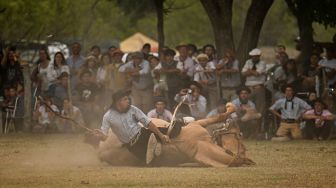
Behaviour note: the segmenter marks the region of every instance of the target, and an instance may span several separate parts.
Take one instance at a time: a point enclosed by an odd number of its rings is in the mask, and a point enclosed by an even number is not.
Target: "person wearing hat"
[[[315,138],[319,140],[327,140],[331,132],[331,129],[333,121],[334,120],[336,119],[336,116],[331,113],[326,107],[327,107],[325,103],[320,99],[316,99],[313,103],[314,108],[305,112],[303,115],[303,118],[306,122],[305,132],[306,134],[305,135],[307,139],[311,139]]]
[[[184,104],[187,104],[190,110],[191,116],[195,118],[196,119],[201,119],[205,117],[206,115],[207,99],[203,96],[201,94],[202,89],[202,85],[195,81],[194,81],[190,84],[189,88],[185,88],[181,90],[177,95],[176,93],[175,100],[177,102],[179,102],[184,99],[182,97],[186,97],[186,99],[184,100]]]
[[[194,80],[195,81],[201,84],[204,90],[204,92],[208,98],[210,109],[212,109],[216,107],[216,101],[218,97],[217,94],[216,81],[215,72],[216,68],[213,62],[208,60],[210,59],[209,58],[207,54],[202,53],[197,56],[197,64],[195,69]]]
[[[159,96],[154,98],[154,102],[155,108],[148,112],[147,115],[150,118],[155,118],[164,120],[168,122],[171,122],[172,118],[172,113],[168,110],[166,108],[166,101],[164,97],[159,97]]]
[[[236,108],[236,112],[238,123],[239,126],[244,137],[247,138],[256,137],[259,130],[259,125],[258,120],[261,116],[256,109],[255,105],[249,98],[251,91],[248,87],[244,86],[242,86],[237,89],[236,93],[238,97],[238,98],[233,100],[232,102],[235,106]]]
[[[303,100],[295,96],[295,91],[293,86],[291,85],[287,85],[283,88],[285,95],[285,97],[277,100],[269,109],[275,116],[281,119],[280,125],[276,133],[276,137],[273,137],[272,140],[278,141],[287,140],[289,139],[288,134],[289,133],[290,133],[293,139],[301,139],[302,137],[302,131],[301,133],[299,122],[300,118],[304,112],[312,108],[311,107],[310,105],[309,105]],[[280,113],[278,112],[280,109]]]
[[[265,99],[266,93],[264,85],[266,80],[266,64],[265,62],[260,60],[261,53],[260,49],[256,48],[249,52],[250,58],[246,62],[242,70],[242,74],[246,79],[245,86],[249,87],[251,91],[251,92],[250,96],[251,100],[255,102],[256,108],[263,116],[265,112],[266,103]]]
[[[156,136],[160,139],[162,143],[166,143],[170,142],[169,137],[160,132],[156,125],[152,123],[150,118],[145,115],[140,109],[130,104],[129,96],[131,92],[130,90],[117,90],[113,95],[113,101],[111,107],[105,114],[103,117],[102,125],[100,129],[95,131],[97,136],[103,140],[107,140],[106,139],[110,128],[113,132],[118,138],[127,148],[128,150],[141,160],[146,162],[148,164],[152,161],[155,155],[158,156],[161,152],[161,143],[157,141]]]
[[[169,48],[161,52],[163,56],[160,64],[161,66],[156,68],[154,72],[160,75],[161,78],[161,76],[166,78],[167,88],[167,92],[165,93],[165,97],[166,95],[168,99],[168,108],[172,109],[175,104],[174,98],[176,94],[177,93],[178,93],[181,86],[181,82],[183,82],[180,77],[180,72],[181,72],[177,67],[178,62],[174,60],[175,52],[175,51]]]
[[[150,70],[150,66],[148,61],[144,59],[144,54],[141,52],[134,52],[132,55],[132,60],[127,63],[123,65],[119,68],[119,72],[124,73],[125,73],[130,76],[132,81],[131,82],[132,94],[134,105],[138,107],[142,110],[146,112],[148,112],[151,108],[152,100],[152,96],[153,82]]]

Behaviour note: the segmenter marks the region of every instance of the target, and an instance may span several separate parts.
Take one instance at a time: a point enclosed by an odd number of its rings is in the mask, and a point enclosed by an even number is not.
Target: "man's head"
[[[294,97],[295,93],[294,87],[293,86],[288,84],[289,85],[285,85],[283,89],[285,96],[287,99],[292,99]]]
[[[122,112],[127,112],[130,106],[130,103],[129,96],[131,92],[130,90],[118,90],[112,95],[113,101],[112,105],[117,111]]]
[[[175,48],[178,50],[180,57],[187,58],[188,56],[188,49],[187,45],[180,45]]]
[[[97,58],[98,58],[101,52],[101,50],[99,46],[95,45],[93,46],[92,46],[90,51],[92,55],[96,57]]]
[[[211,44],[205,44],[207,45],[203,46],[203,54],[204,52],[207,56],[208,55],[209,58],[213,57],[213,56],[215,53],[215,47]]]
[[[165,101],[164,97],[156,97],[154,100],[155,108],[157,111],[161,113],[164,112],[164,111],[166,107],[166,99]]]
[[[151,50],[151,45],[149,43],[145,43],[143,46],[141,51],[146,54],[149,54]]]
[[[10,97],[14,97],[17,96],[17,91],[15,87],[10,87],[9,90],[9,95]]]
[[[45,61],[50,60],[50,57],[47,51],[48,50],[43,48],[39,50],[39,58],[41,62]]]
[[[193,81],[190,83],[190,87],[189,87],[192,91],[192,95],[197,98],[198,97],[200,96],[202,89],[202,85],[199,83],[195,81]]]
[[[252,50],[249,52],[249,54],[253,63],[254,61],[256,63],[260,61],[261,51],[260,49],[256,48]]]
[[[249,95],[251,92],[251,91],[248,87],[244,86],[243,86],[239,88],[236,93],[237,93],[238,96],[240,100],[247,101],[249,99]]]
[[[156,67],[160,62],[159,58],[155,56],[151,55],[148,57],[148,60],[152,69]]]
[[[141,52],[134,52],[132,55],[132,59],[134,64],[138,65],[139,64],[143,61],[144,57],[144,54]]]
[[[77,43],[73,43],[71,50],[72,48],[72,54],[75,55],[79,55],[81,50],[81,45],[80,44],[76,42]]]
[[[174,60],[174,56],[176,55],[175,51],[171,49],[167,49],[163,51],[164,58],[165,62],[168,62],[169,63],[173,61]]]

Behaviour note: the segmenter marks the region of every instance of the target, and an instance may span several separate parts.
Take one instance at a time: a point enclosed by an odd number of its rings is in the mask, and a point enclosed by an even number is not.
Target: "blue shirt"
[[[138,124],[139,122],[143,124],[143,126],[147,128],[149,124],[151,121],[141,110],[136,107],[131,105],[128,111],[124,113],[121,113],[116,110],[112,108],[105,113],[102,124],[101,129],[104,134],[107,135],[110,128],[111,128],[113,132],[118,138],[122,143],[129,143],[131,139],[135,137],[140,131],[142,126]]]
[[[248,100],[246,104],[242,104],[240,100],[239,99],[239,98],[236,99],[231,102],[236,106],[236,112],[239,117],[242,116],[243,116],[243,112],[242,105],[243,105],[251,109],[256,109],[255,105],[252,101]]]
[[[312,108],[311,107],[310,105],[309,105],[303,100],[297,97],[294,97],[291,101],[287,101],[287,99],[285,98],[280,99],[275,102],[270,108],[270,110],[280,110],[282,119],[293,119],[298,120],[302,114],[304,112]]]
[[[133,76],[132,79],[132,86],[136,88],[134,89],[138,89],[141,90],[150,88],[153,84],[152,76],[151,75],[149,62],[145,60],[143,60],[139,65],[138,67],[140,68],[138,76]],[[127,69],[131,69],[135,68],[135,65],[133,61],[129,61],[129,62],[125,64],[120,66],[119,71],[120,72],[126,72]]]

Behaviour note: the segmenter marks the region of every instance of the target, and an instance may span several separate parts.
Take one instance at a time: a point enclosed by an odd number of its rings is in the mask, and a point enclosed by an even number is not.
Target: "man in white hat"
[[[246,80],[245,84],[251,91],[250,97],[252,100],[256,105],[256,107],[257,111],[264,115],[265,109],[265,89],[264,84],[266,80],[266,66],[265,62],[261,61],[260,58],[261,54],[261,50],[257,48],[256,48],[249,52],[250,58],[246,62],[242,70],[242,75],[245,76]]]

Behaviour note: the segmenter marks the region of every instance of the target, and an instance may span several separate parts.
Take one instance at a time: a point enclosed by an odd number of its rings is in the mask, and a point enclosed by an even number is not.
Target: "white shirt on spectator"
[[[181,69],[179,70],[188,72],[186,74],[191,78],[193,78],[195,70],[194,60],[193,62],[192,58],[188,57],[182,62],[183,61],[181,61],[179,56],[178,56],[174,58],[177,62],[178,60],[177,69]]]
[[[204,118],[206,115],[206,111],[207,101],[205,97],[201,95],[199,96],[197,100],[193,99],[193,96],[189,94],[188,93],[186,100],[183,102],[188,105],[192,116],[197,119]],[[178,94],[174,97],[175,101],[179,102],[182,100],[182,96],[181,96]]]
[[[265,62],[264,62],[260,60],[259,63],[256,64],[256,71],[262,75],[256,76],[247,76],[246,79],[245,85],[248,86],[254,86],[262,84],[264,84],[266,80],[266,74],[265,76],[266,70],[266,66]],[[242,73],[246,72],[248,69],[252,69],[253,65],[253,63],[251,59],[247,60],[242,70]]]
[[[199,64],[197,64],[195,68],[194,81],[198,81],[197,82],[205,80],[211,81],[215,82],[215,76],[214,72],[210,72],[206,73],[203,71],[207,70],[206,71],[210,70],[211,71],[215,71],[216,68],[213,62],[211,61],[206,64],[205,68],[204,68]]]

